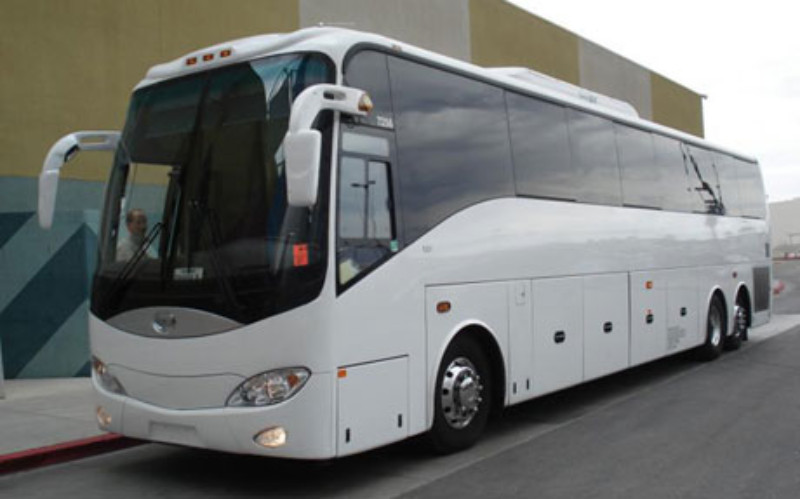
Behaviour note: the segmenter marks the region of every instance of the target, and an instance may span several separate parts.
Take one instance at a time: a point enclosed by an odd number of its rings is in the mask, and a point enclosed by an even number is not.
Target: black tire
[[[699,350],[699,355],[702,360],[709,361],[716,359],[722,354],[726,328],[726,313],[725,308],[721,299],[718,295],[714,295],[710,304],[707,319],[707,325],[706,340]]]
[[[485,429],[492,405],[492,375],[488,360],[479,343],[470,337],[461,337],[453,341],[446,350],[438,370],[434,394],[434,421],[428,436],[435,452],[446,454],[465,449],[475,444]]]
[[[730,335],[727,337],[724,345],[726,350],[735,350],[739,349],[744,341],[747,341],[748,335],[749,311],[745,300],[740,295],[737,299],[734,309],[733,324]]]

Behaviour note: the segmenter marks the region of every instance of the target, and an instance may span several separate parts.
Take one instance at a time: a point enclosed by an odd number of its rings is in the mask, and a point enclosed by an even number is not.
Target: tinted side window
[[[339,284],[345,284],[390,256],[395,249],[395,235],[392,213],[391,187],[388,167],[386,163],[343,156],[339,167],[337,259]]]
[[[614,134],[612,123],[608,120],[576,110],[570,109],[568,112],[572,163],[577,183],[582,187],[577,200],[584,202],[614,205],[621,205],[620,180]]]
[[[674,139],[653,133],[653,141],[657,165],[660,171],[661,183],[659,187],[662,191],[662,206],[665,210],[682,211],[692,211],[691,201],[686,168],[680,142]]]
[[[393,128],[393,114],[386,55],[373,51],[362,51],[353,56],[349,62],[345,71],[345,80],[347,85],[356,88],[367,91],[374,105],[373,111],[364,117],[354,117],[353,119],[360,123],[387,128]]]
[[[577,200],[579,190],[576,186],[571,164],[566,108],[539,100],[507,92],[506,97],[510,126],[517,193],[529,196]]]
[[[475,203],[494,198],[514,195],[508,127],[502,90],[467,78],[401,59],[390,57],[389,61],[398,153],[398,173],[401,189],[406,243],[409,243],[452,214]]]
[[[766,209],[765,205],[766,201],[765,193],[760,172],[757,164],[752,163],[736,159],[735,161],[737,168],[739,187],[741,211],[743,216],[747,217],[762,218],[766,218]]]
[[[615,124],[616,139],[622,182],[623,203],[627,205],[657,208],[663,207],[662,198],[664,193],[661,183],[661,170],[656,163],[652,137],[650,133],[619,124]]]
[[[740,204],[739,188],[737,166],[733,157],[724,154],[715,152],[713,155],[719,178],[720,184],[720,192],[722,203],[725,209],[725,214],[729,216],[742,216]]]
[[[684,151],[686,156],[690,190],[694,193],[692,209],[697,212],[712,214],[722,214],[722,201],[720,193],[720,184],[718,172],[712,153],[708,150],[694,146],[684,145]]]

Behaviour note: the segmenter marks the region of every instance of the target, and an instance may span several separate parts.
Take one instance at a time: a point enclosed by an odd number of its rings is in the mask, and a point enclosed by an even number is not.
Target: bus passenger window
[[[342,156],[339,175],[339,188],[337,258],[338,278],[339,284],[344,285],[354,278],[371,269],[391,255],[397,247],[392,215],[391,187],[387,163]]]

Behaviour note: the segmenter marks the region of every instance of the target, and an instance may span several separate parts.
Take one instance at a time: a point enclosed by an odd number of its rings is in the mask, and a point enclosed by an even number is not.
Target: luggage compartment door
[[[589,380],[621,370],[627,367],[629,363],[628,292],[628,274],[624,273],[584,277],[584,379]]]
[[[341,456],[363,451],[403,439],[408,436],[408,356],[340,368],[337,378],[337,455]]]
[[[533,379],[534,395],[540,395],[580,383],[583,379],[583,279],[579,277],[534,280],[532,284],[534,343],[534,372]]]

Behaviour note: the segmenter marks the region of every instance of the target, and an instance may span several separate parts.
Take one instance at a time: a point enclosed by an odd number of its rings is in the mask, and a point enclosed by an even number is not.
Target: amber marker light
[[[346,378],[347,376],[347,370],[345,369],[339,369],[337,373],[337,377],[340,378]]]
[[[220,58],[224,58],[228,57],[232,55],[232,50],[230,49],[223,49],[219,54]]]
[[[438,302],[436,306],[436,311],[441,314],[448,313],[451,309],[451,303],[448,301],[441,301],[443,302]]]
[[[647,281],[646,284],[646,289],[651,290],[649,289],[653,289],[654,283],[653,285],[653,281]]]
[[[368,94],[364,93],[359,100],[358,105],[359,110],[367,113],[371,112],[374,106],[372,101]]]
[[[104,429],[110,426],[112,419],[111,415],[102,407],[98,406],[96,409],[96,417],[99,427]]]
[[[208,54],[203,55],[202,60],[205,62],[212,61],[214,58],[214,54],[210,53]]]
[[[196,64],[198,62],[197,57],[188,57],[185,62],[187,66],[192,66]]]

